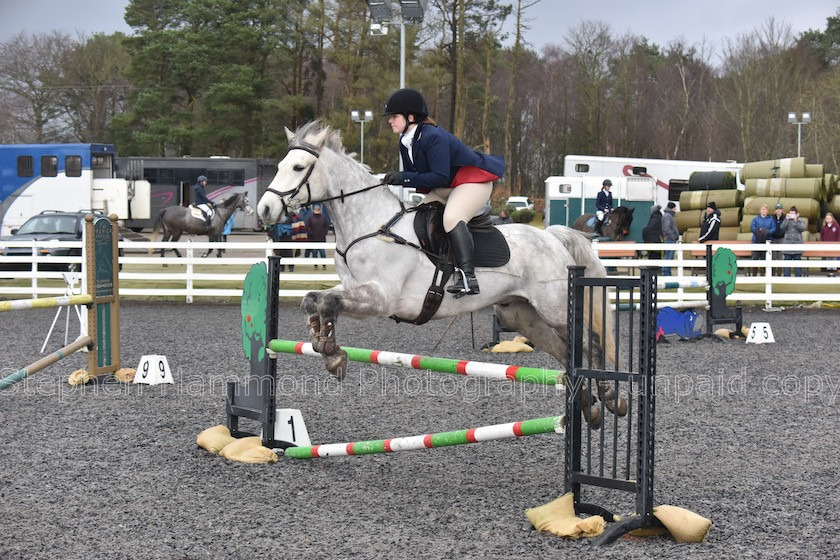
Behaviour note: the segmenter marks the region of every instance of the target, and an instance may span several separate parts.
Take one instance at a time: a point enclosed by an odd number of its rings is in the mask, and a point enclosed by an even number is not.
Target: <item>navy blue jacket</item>
[[[419,193],[427,193],[436,188],[449,187],[461,167],[474,166],[500,177],[504,174],[505,164],[503,157],[490,155],[472,150],[446,130],[431,124],[420,124],[415,131],[412,146],[413,163],[404,145],[400,143],[400,152],[403,164],[403,186],[414,187]]]
[[[613,197],[611,192],[607,192],[602,188],[598,193],[596,197],[596,209],[601,211],[605,211],[609,208],[610,212],[613,208]]]
[[[193,185],[193,187],[195,194],[195,198],[194,205],[205,204],[212,204],[206,194],[205,189],[201,184],[197,183]]]

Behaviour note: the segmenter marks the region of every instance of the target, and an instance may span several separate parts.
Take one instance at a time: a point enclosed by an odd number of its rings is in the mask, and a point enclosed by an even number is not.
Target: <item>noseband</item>
[[[305,186],[307,191],[307,202],[302,206],[306,206],[312,203],[309,179],[314,169],[314,166],[320,154],[314,146],[304,144],[289,146],[287,154],[296,148],[307,152],[315,156],[316,160],[310,165],[305,175],[301,180],[296,187],[290,190],[281,192],[271,188],[267,188],[265,192],[270,192],[276,195],[280,198],[284,215],[288,213],[288,207],[285,201],[285,197],[294,198]]]

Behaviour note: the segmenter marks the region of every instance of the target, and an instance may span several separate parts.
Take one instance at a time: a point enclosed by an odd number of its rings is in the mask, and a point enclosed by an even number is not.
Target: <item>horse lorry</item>
[[[691,173],[698,171],[729,171],[737,177],[743,164],[731,161],[723,162],[672,160],[593,156],[567,155],[564,160],[564,173],[560,176],[550,176],[545,181],[545,199],[544,222],[546,226],[559,224],[571,226],[580,215],[595,212],[595,200],[604,180],[609,178],[613,184],[612,191],[615,204],[635,208],[633,222],[628,240],[641,241],[641,233],[648,220],[651,207],[657,203],[664,208],[668,201],[678,202],[680,193],[686,190]]]
[[[0,145],[0,235],[8,235],[33,216],[45,210],[57,210],[69,212],[97,210],[107,214],[115,214],[122,220],[150,217],[150,184],[146,180],[119,178],[116,174],[115,160],[117,152],[113,144],[68,143],[64,144],[30,144]]]

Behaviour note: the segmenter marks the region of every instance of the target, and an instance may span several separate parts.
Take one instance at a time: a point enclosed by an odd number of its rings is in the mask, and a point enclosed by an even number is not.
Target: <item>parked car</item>
[[[512,196],[507,199],[506,206],[514,206],[515,211],[525,209],[534,210],[534,205],[533,201],[529,198],[525,196]]]
[[[0,237],[1,241],[81,241],[83,236],[84,217],[89,214],[96,216],[106,216],[101,212],[91,211],[68,212],[47,210],[30,218],[20,228],[11,230],[11,235]],[[58,257],[75,256],[81,256],[82,248],[56,247],[44,247],[40,249],[41,255],[49,255]],[[2,252],[3,256],[16,256],[31,257],[32,252],[30,247],[4,247]],[[64,262],[58,263],[39,263],[39,269],[64,271],[77,267]],[[7,270],[31,270],[31,263],[23,263],[4,263],[3,268]],[[123,250],[119,249],[119,256],[123,256]]]

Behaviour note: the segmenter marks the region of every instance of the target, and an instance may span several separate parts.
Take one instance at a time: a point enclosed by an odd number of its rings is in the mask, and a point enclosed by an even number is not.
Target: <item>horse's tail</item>
[[[163,223],[163,214],[166,209],[162,209],[156,219],[154,225],[150,240],[150,242],[155,242],[157,234],[159,228],[162,228],[165,236],[165,226]],[[153,248],[148,248],[148,254],[151,255],[155,252]]]
[[[571,255],[575,264],[585,266],[585,276],[603,278],[607,276],[606,270],[597,255],[589,238],[580,232],[564,226],[551,226],[545,230],[554,235],[564,245]],[[603,290],[592,290],[594,309],[592,315],[594,325],[590,326],[599,336],[604,343],[604,351],[608,359],[617,364],[613,315],[609,302],[605,300]],[[584,314],[585,319],[590,316],[589,309],[590,302],[588,296],[584,302],[585,309]]]

